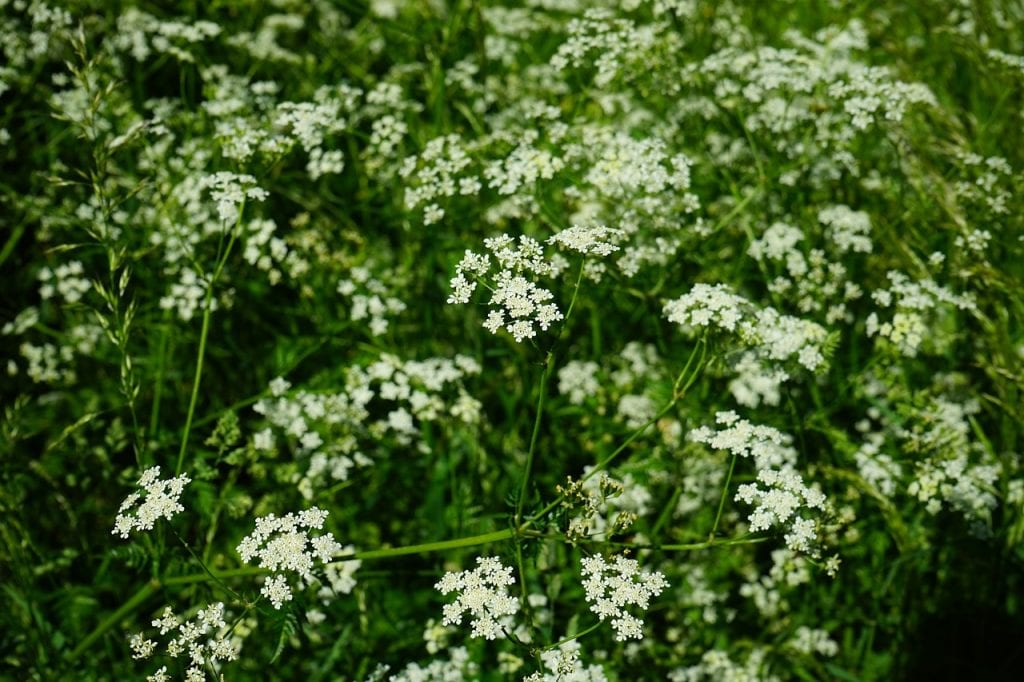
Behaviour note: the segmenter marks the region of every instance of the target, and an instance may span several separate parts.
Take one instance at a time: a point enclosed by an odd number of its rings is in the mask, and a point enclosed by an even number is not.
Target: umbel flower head
[[[224,603],[216,603],[199,610],[193,618],[187,619],[175,615],[171,607],[166,607],[160,617],[152,621],[152,627],[158,628],[160,638],[170,634],[170,638],[166,643],[166,655],[179,659],[184,653],[188,660],[184,679],[188,682],[193,680],[202,681],[207,679],[204,669],[209,668],[216,669],[222,661],[232,661],[238,658],[240,641],[231,636],[232,630],[225,620]],[[144,659],[153,656],[157,652],[158,642],[145,637],[142,632],[130,636],[129,643],[135,659]],[[167,682],[170,678],[167,674],[167,667],[163,666],[147,679],[157,682]]]
[[[642,610],[646,610],[652,597],[657,596],[669,585],[663,574],[656,572],[641,571],[636,560],[618,556],[609,564],[601,555],[582,558],[583,589],[591,610],[603,621],[609,618],[616,633],[616,640],[643,639],[643,621],[626,611],[626,606],[635,606]]]
[[[237,550],[244,563],[252,563],[256,560],[259,567],[267,569],[275,573],[267,578],[261,591],[271,602],[275,609],[280,609],[283,603],[292,599],[291,589],[283,571],[297,572],[308,584],[315,580],[312,572],[316,559],[326,565],[342,548],[330,532],[313,537],[309,534],[311,530],[321,530],[328,511],[313,507],[297,514],[291,513],[279,518],[273,514],[257,518],[255,530],[238,545]]]
[[[536,336],[537,328],[544,331],[563,319],[563,313],[555,302],[553,292],[535,282],[539,277],[556,277],[568,267],[568,262],[559,254],[548,257],[541,242],[522,234],[517,240],[507,234],[483,240],[488,253],[480,254],[467,250],[456,268],[456,275],[450,282],[452,292],[447,300],[448,304],[467,304],[480,282],[491,291],[490,311],[482,326],[496,335],[502,328],[510,333],[517,343]],[[573,226],[547,239],[549,244],[588,256],[607,256],[620,248],[615,244],[624,236],[621,231],[599,226]]]
[[[479,557],[475,569],[448,573],[434,586],[443,594],[458,592],[457,600],[443,607],[443,625],[460,625],[466,611],[471,615],[472,637],[483,637],[489,640],[494,640],[501,631],[500,619],[515,614],[519,608],[519,601],[508,594],[508,587],[516,583],[511,568],[503,566],[498,558],[492,557]]]
[[[162,518],[169,520],[185,508],[178,502],[185,486],[191,479],[184,474],[168,479],[160,480],[160,466],[155,466],[143,472],[137,483],[142,492],[132,492],[121,504],[112,533],[126,540],[132,530],[148,531],[152,529],[157,519]]]

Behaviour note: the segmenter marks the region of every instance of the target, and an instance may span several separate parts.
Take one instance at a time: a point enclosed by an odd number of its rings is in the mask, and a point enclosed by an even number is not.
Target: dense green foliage
[[[1024,666],[1024,200],[1024,8],[1008,0],[593,1],[313,0],[159,3],[0,0],[0,373],[0,679],[451,680],[770,680],[1017,679]],[[625,582],[603,582],[583,575],[620,555]],[[473,592],[468,573],[488,556],[489,583]],[[450,610],[475,598],[486,605],[459,621]],[[277,531],[300,545],[262,546]],[[602,616],[596,594],[620,600]],[[187,634],[184,619],[209,627]]]

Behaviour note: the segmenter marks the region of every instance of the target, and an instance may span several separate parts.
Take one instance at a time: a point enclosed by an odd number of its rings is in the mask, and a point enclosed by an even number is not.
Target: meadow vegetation
[[[1024,7],[1010,0],[714,0],[246,0],[166,3],[89,0],[0,0],[0,596],[0,678],[13,680],[618,681],[1013,679],[1024,667],[1024,135]]]

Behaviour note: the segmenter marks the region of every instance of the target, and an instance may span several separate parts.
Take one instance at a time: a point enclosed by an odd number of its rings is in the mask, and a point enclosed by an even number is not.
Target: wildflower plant
[[[512,569],[501,564],[500,560],[494,557],[478,557],[476,569],[447,573],[434,587],[444,595],[456,593],[455,601],[444,606],[442,625],[460,625],[466,612],[470,615],[471,636],[492,640],[501,634],[503,621],[517,613],[520,608],[519,601],[509,594],[509,589],[515,582]]]
[[[132,493],[122,502],[117,514],[112,533],[118,535],[123,539],[128,539],[132,531],[152,531],[156,522],[161,518],[169,521],[177,514],[185,510],[184,506],[179,501],[185,487],[191,480],[186,474],[160,480],[160,466],[154,466],[144,471],[136,484],[142,491]]]
[[[1024,15],[1015,2],[785,3],[678,0],[550,0],[168,3],[0,2],[0,370],[1,666],[10,679],[287,680],[504,680],[937,679],[962,667],[981,680],[1007,675],[1024,632],[1018,594],[1024,582],[1024,380],[1024,147],[1019,113],[1024,71]]]
[[[254,563],[270,572],[260,592],[269,600],[275,609],[280,609],[283,603],[292,599],[293,594],[286,576],[288,572],[294,573],[308,583],[314,580],[313,569],[317,563],[327,564],[343,549],[330,532],[312,536],[310,531],[322,529],[328,512],[315,507],[296,513],[290,513],[280,517],[271,514],[256,519],[255,530],[243,539],[236,550],[244,563]]]
[[[642,612],[648,608],[651,600],[669,586],[662,573],[641,571],[636,560],[617,555],[610,563],[600,556],[584,557],[581,564],[584,591],[591,611],[602,620],[609,619],[618,641],[643,638],[643,620],[630,613],[625,607],[631,606]]]

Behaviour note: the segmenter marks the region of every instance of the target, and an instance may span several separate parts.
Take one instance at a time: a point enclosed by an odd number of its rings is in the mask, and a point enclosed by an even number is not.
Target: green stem
[[[541,379],[533,427],[519,495],[516,506],[515,519],[515,524],[518,528],[521,522],[522,511],[528,492],[529,483],[538,440],[544,405],[549,383],[554,367],[554,347],[546,353],[545,365]],[[585,268],[585,259],[580,265],[570,302],[563,320],[556,344],[563,338],[568,328],[568,323],[574,309],[577,299]]]
[[[519,494],[516,505],[515,520],[516,526],[520,522],[522,511],[528,491],[529,482],[538,439],[548,384],[554,368],[554,351],[549,351],[546,358],[545,365],[538,390],[538,396],[533,427]]]
[[[413,554],[418,554],[479,545],[503,541],[514,537],[515,533],[513,529],[509,528],[504,530],[450,540],[398,547],[357,552],[347,555],[336,557],[334,561],[368,560],[389,558]]]
[[[651,426],[655,424],[672,411],[678,402],[682,398],[699,375],[702,370],[706,353],[706,340],[703,336],[691,352],[686,364],[674,383],[672,399],[653,417],[642,425],[636,430],[608,456],[602,460],[585,475],[580,480],[581,484],[602,471],[630,445],[637,439]],[[544,516],[560,504],[565,496],[560,495],[551,502],[518,526],[520,532],[528,528],[533,523]],[[699,359],[684,384],[683,380],[700,351]]]
[[[268,570],[257,567],[241,567],[234,569],[230,569],[219,571],[210,571],[210,575],[205,572],[196,573],[166,578],[159,582],[164,586],[184,585],[207,582],[211,579],[211,575],[220,580],[239,577],[253,577],[267,574]]]
[[[720,231],[726,226],[754,199],[760,196],[760,189],[755,189],[749,193],[734,206],[728,213],[715,223],[715,232]]]
[[[160,588],[160,581],[152,580],[139,589],[135,594],[112,614],[105,619],[70,652],[67,657],[69,662],[73,662],[108,630],[118,624],[124,618],[133,611]]]
[[[569,636],[553,644],[547,646],[542,649],[542,651],[547,651],[556,649],[567,643],[580,638],[596,630],[602,625],[602,621],[598,621],[584,630],[581,631],[574,635]]]
[[[662,511],[659,515],[651,531],[651,538],[656,539],[660,536],[661,531],[671,518],[673,513],[677,506],[679,498],[681,497],[682,491],[682,487],[676,487]]]
[[[723,488],[712,530],[709,535],[708,542],[713,543],[723,511],[729,488],[737,459],[737,455],[733,454],[730,462],[730,466],[728,472]]]
[[[15,226],[0,252],[0,265],[2,265],[13,252],[18,242],[26,229],[26,223],[23,221]]]
[[[158,360],[156,376],[154,383],[154,392],[150,415],[149,426],[147,437],[151,442],[156,440],[163,389],[166,367],[166,359],[170,334],[171,312],[166,310],[164,316],[157,356]]]
[[[713,547],[720,547],[753,544],[758,544],[770,540],[770,537],[760,537],[756,538],[740,538],[715,542],[709,541],[698,543],[672,544],[654,545],[649,547],[637,546],[636,549],[655,549],[665,551],[689,551],[707,549]]]
[[[238,222],[232,231],[226,247],[218,260],[217,265],[208,285],[205,300],[196,365],[190,400],[180,446],[175,472],[176,477],[181,472],[197,403],[203,368],[212,310],[213,290],[226,262],[236,238],[241,221],[242,209],[240,207]]]
[[[212,282],[208,289],[203,315],[201,331],[191,395],[182,436],[175,472],[176,477],[181,472],[197,402],[203,367],[211,314],[211,304]]]
[[[233,590],[217,575],[212,572],[205,563],[172,527],[171,531],[174,535],[203,570],[214,582],[220,586],[227,592],[240,602],[244,601],[241,595]]]
[[[762,537],[745,537],[716,541],[705,541],[694,543],[671,543],[665,544],[653,543],[649,544],[611,541],[587,538],[574,540],[574,544],[597,545],[639,551],[639,550],[662,551],[692,551],[712,548],[754,544],[758,544],[773,539],[769,536]],[[547,534],[526,530],[525,535],[536,538],[549,540],[566,539],[560,534]]]

